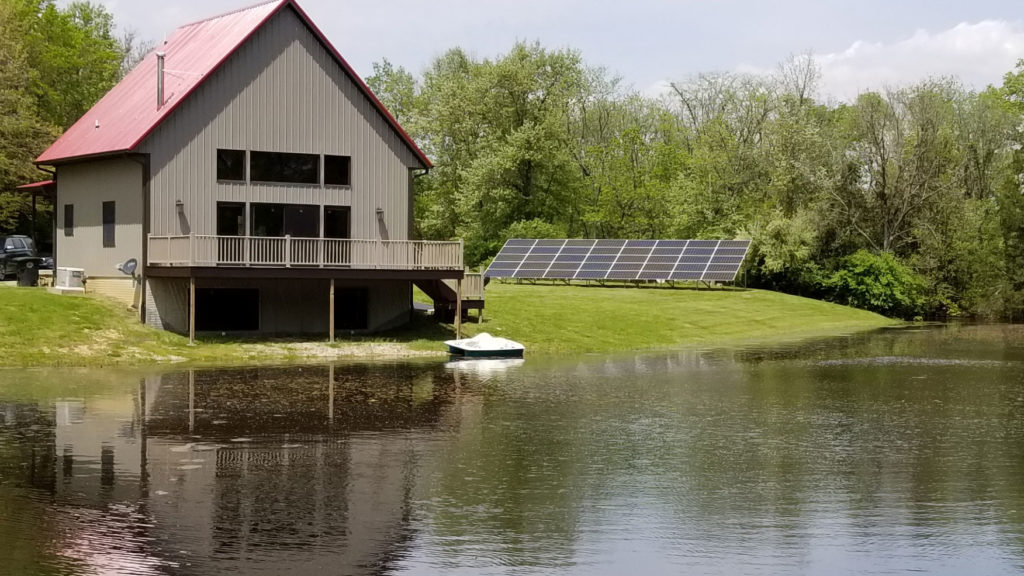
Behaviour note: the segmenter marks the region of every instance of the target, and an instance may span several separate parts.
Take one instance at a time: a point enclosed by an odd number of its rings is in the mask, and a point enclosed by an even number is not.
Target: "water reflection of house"
[[[57,402],[49,422],[53,429],[40,462],[55,462],[33,485],[54,491],[56,505],[67,514],[67,553],[81,563],[101,570],[133,565],[144,573],[158,565],[177,567],[185,572],[258,574],[374,573],[385,567],[410,536],[409,519],[411,494],[417,479],[417,471],[437,443],[431,440],[449,404],[445,372],[417,370],[412,378],[396,377],[392,368],[348,368],[329,381],[329,367],[309,369],[263,369],[171,374],[144,379],[132,395]],[[114,559],[104,546],[114,542]]]

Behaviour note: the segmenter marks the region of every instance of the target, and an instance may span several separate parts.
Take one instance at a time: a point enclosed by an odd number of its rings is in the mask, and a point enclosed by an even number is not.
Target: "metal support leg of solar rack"
[[[456,339],[461,339],[462,337],[461,333],[462,325],[462,279],[458,278],[456,285],[456,295],[457,299],[456,304],[456,315],[455,319],[456,327]]]

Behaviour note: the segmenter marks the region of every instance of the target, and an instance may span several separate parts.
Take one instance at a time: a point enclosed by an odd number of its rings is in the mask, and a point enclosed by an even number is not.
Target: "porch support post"
[[[194,275],[190,275],[189,280],[189,345],[195,345],[195,279]]]
[[[329,366],[329,379],[328,402],[328,418],[332,423],[334,419],[334,396],[335,392],[334,388],[335,372],[335,368],[333,362]]]
[[[461,339],[462,337],[461,333],[462,323],[462,278],[457,279],[456,292],[457,301],[456,302],[456,312],[455,316],[456,330],[456,339]]]
[[[335,279],[331,278],[330,282],[329,303],[329,340],[332,344],[335,340]],[[332,370],[333,372],[333,365]]]

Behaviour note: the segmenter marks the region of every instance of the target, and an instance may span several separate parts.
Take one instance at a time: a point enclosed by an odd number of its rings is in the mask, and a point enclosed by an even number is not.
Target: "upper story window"
[[[351,184],[350,174],[351,160],[350,156],[342,156],[324,155],[324,185],[338,185],[347,186]]]
[[[245,182],[245,160],[246,152],[242,150],[217,149],[217,180]]]
[[[320,155],[305,154],[251,151],[250,155],[250,180],[254,182],[277,183],[320,184],[319,172]]]

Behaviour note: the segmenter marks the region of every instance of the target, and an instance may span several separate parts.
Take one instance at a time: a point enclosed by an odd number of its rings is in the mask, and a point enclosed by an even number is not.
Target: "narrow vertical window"
[[[114,201],[105,201],[102,205],[103,244],[103,247],[115,247],[115,236],[116,210]]]
[[[217,149],[217,180],[222,181],[245,181],[245,158],[246,152],[241,150]]]
[[[69,237],[74,236],[74,204],[64,204],[64,236]]]
[[[325,185],[334,185],[347,186],[351,184],[350,171],[351,160],[349,156],[340,156],[324,155],[324,181]]]

